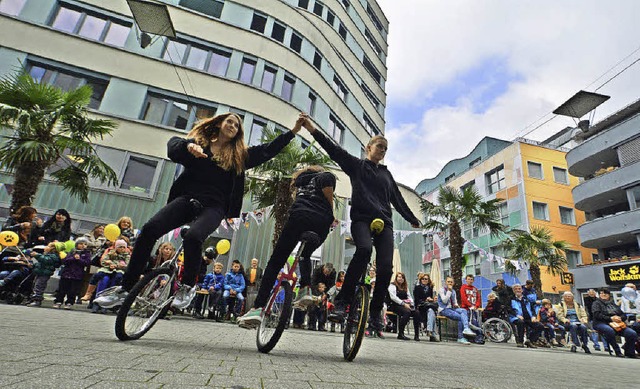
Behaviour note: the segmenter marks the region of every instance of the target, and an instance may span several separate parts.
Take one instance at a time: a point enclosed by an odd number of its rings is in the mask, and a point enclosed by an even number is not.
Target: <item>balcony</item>
[[[640,181],[640,163],[635,163],[617,169],[607,173],[600,175],[577,186],[572,190],[573,197],[576,208],[586,212],[591,212],[615,205],[628,202],[626,192],[623,188]]]
[[[584,247],[598,249],[636,242],[637,242],[636,234],[640,234],[640,208],[635,210],[622,212],[596,219],[582,225],[578,229],[581,243]]]
[[[566,156],[568,168],[570,174],[578,177],[586,177],[603,167],[618,166],[618,157],[615,147],[626,142],[632,138],[636,137],[640,128],[640,115],[637,115],[619,124],[588,139],[583,143],[572,149]]]

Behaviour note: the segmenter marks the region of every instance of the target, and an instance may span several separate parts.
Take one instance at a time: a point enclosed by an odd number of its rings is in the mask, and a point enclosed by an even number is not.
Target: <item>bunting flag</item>
[[[258,225],[261,225],[263,221],[265,212],[264,208],[249,212],[249,213],[251,217],[255,220]]]
[[[400,240],[400,244],[402,244],[406,238],[408,236],[414,233],[418,233],[415,231],[411,231],[401,230],[400,232],[399,230]]]

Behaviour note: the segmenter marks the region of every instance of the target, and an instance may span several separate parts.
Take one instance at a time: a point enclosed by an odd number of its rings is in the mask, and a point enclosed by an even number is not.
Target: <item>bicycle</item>
[[[263,312],[263,316],[261,324],[257,327],[256,342],[258,350],[263,353],[268,353],[275,347],[283,333],[291,315],[293,294],[292,284],[296,279],[294,273],[297,267],[299,260],[306,245],[310,244],[316,246],[320,244],[320,238],[315,232],[307,231],[301,235],[300,241],[301,243],[293,262],[290,266],[285,265],[284,269],[276,283],[273,289]]]
[[[134,286],[124,300],[117,314],[115,325],[115,333],[118,339],[123,341],[139,339],[153,327],[159,318],[167,313],[173,300],[173,287],[178,275],[178,259],[183,249],[183,243],[181,243],[172,258],[143,276]],[[190,202],[196,219],[203,206],[195,199],[191,199]],[[181,228],[180,235],[183,239],[189,229],[188,225]]]
[[[361,346],[366,327],[367,319],[369,315],[369,301],[370,303],[369,291],[365,285],[365,273],[363,273],[360,283],[356,288],[356,292],[351,302],[348,307],[344,321],[343,350],[343,356],[346,361],[353,361],[357,354]],[[375,235],[377,235],[384,230],[384,222],[380,219],[374,219],[369,226],[372,233],[372,241]]]

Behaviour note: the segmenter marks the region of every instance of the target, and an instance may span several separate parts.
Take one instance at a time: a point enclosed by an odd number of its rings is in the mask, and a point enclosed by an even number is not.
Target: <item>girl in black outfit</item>
[[[337,296],[333,313],[329,315],[329,320],[342,323],[346,308],[355,294],[356,286],[366,269],[372,255],[372,235],[369,224],[378,217],[384,221],[384,230],[379,234],[373,236],[373,243],[376,249],[376,281],[370,306],[370,321],[380,336],[382,332],[380,315],[392,274],[393,240],[393,228],[391,204],[415,229],[421,224],[406,204],[394,179],[385,166],[380,164],[387,151],[387,140],[381,136],[376,136],[371,139],[366,147],[367,157],[363,160],[350,154],[324,135],[313,126],[307,115],[302,114],[306,118],[304,125],[320,145],[350,178],[352,187],[350,216],[351,220],[351,232],[356,248],[355,254],[349,264],[343,286]]]
[[[414,316],[414,320],[417,320],[425,324],[429,338],[432,338],[435,334],[435,327],[436,313],[438,309],[437,301],[436,300],[432,281],[429,274],[425,273],[421,273],[418,283],[414,288],[413,295],[416,307],[419,313]]]
[[[31,234],[32,231],[38,228],[42,225],[42,221],[37,216],[37,211],[35,208],[28,206],[22,206],[6,220],[2,227],[2,231],[12,231],[18,234],[19,238],[19,243],[21,247],[28,247]]]
[[[262,313],[279,272],[305,231],[314,231],[320,238],[320,243],[306,245],[299,261],[300,271],[300,289],[294,304],[304,306],[308,305],[314,301],[310,288],[311,280],[311,264],[310,257],[313,252],[327,237],[330,227],[334,221],[333,212],[333,198],[336,182],[336,177],[319,166],[311,166],[293,173],[291,186],[296,189],[296,198],[289,211],[289,217],[281,233],[263,274],[259,290],[252,309],[239,319],[239,326],[247,328],[251,328],[260,324],[262,320]]]
[[[53,216],[48,219],[40,228],[35,229],[34,233],[37,238],[33,242],[42,246],[54,241],[64,242],[69,240],[71,236],[71,217],[67,210],[63,209],[60,209],[55,212]]]
[[[239,216],[242,204],[244,185],[244,172],[271,159],[288,144],[301,127],[301,118],[297,121],[295,127],[290,131],[282,134],[272,142],[247,148],[240,117],[233,113],[226,113],[199,122],[187,135],[187,139],[180,137],[172,137],[168,143],[168,155],[171,160],[184,166],[184,171],[175,181],[170,190],[168,203],[142,227],[124,277],[122,288],[114,290],[95,300],[101,306],[107,308],[121,304],[129,290],[135,285],[145,268],[156,240],[164,234],[191,221],[191,227],[184,238],[185,263],[182,284],[176,294],[172,306],[178,309],[186,308],[195,295],[195,285],[201,259],[201,244],[219,225],[223,218],[233,218]],[[196,199],[203,207],[198,216],[189,199]]]
[[[404,273],[398,272],[396,275],[394,282],[389,285],[388,289],[391,302],[388,309],[397,314],[399,318],[398,339],[403,340],[409,340],[409,338],[405,336],[404,331],[406,326],[409,321],[410,317],[414,317],[413,326],[414,324],[414,340],[419,341],[419,336],[420,320],[416,317],[416,313],[414,301],[408,289],[408,285]]]

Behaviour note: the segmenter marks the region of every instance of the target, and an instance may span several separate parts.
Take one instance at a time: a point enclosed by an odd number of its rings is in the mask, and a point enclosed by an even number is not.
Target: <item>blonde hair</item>
[[[550,300],[548,299],[542,299],[541,301],[541,305],[543,306],[547,304],[552,305]]]
[[[122,216],[116,223],[119,228],[120,228],[121,223],[124,221],[128,222],[130,226],[129,228],[133,230],[134,229],[133,222],[131,218],[127,216]]]
[[[388,144],[388,141],[384,136],[380,135],[375,135],[377,136],[373,136],[369,141],[367,145],[367,147],[372,145],[379,140],[383,140],[384,142]]]
[[[212,158],[226,171],[234,171],[238,176],[242,173],[244,169],[246,159],[248,155],[247,147],[244,141],[244,131],[241,118],[236,113],[224,113],[198,122],[187,135],[187,137],[195,139],[195,142],[204,149],[209,148],[212,142],[218,139],[221,124],[230,116],[235,117],[238,121],[239,125],[237,134],[232,140],[221,149],[219,155]]]
[[[292,174],[291,183],[291,189],[294,190],[294,197],[295,195],[295,182],[298,177],[304,172],[310,172],[314,173],[323,172],[326,170],[321,166],[317,165],[311,165],[300,169],[296,171]]]

